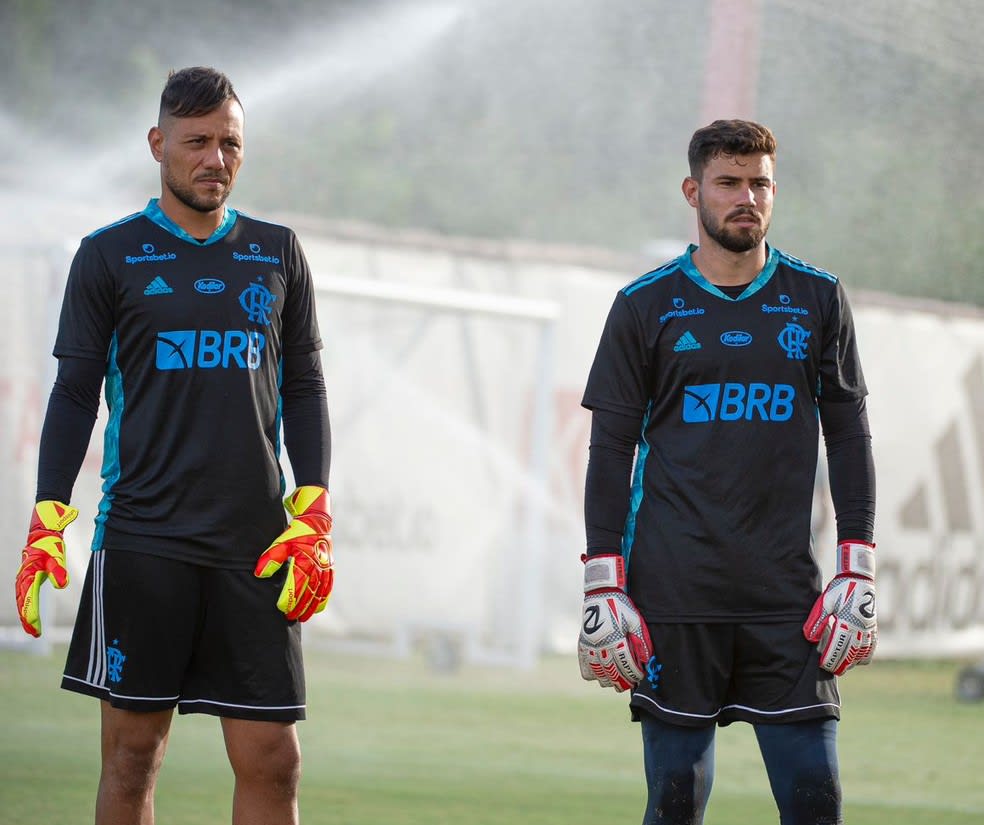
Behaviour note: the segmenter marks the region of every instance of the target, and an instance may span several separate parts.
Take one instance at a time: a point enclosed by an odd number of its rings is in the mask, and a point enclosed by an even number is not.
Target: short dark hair
[[[766,154],[775,160],[777,145],[775,137],[769,128],[753,121],[733,119],[729,120],[716,120],[710,124],[697,130],[693,135],[689,144],[688,157],[691,176],[699,179],[704,169],[711,160],[722,154],[729,156],[757,154]]]
[[[161,95],[159,117],[195,117],[207,114],[231,99],[241,104],[230,80],[225,74],[213,68],[197,66],[171,71]]]

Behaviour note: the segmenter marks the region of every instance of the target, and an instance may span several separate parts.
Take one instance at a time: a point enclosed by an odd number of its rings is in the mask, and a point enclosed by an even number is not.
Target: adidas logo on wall
[[[145,287],[144,294],[148,296],[153,295],[166,294],[173,293],[174,290],[171,288],[161,276],[157,276]]]
[[[697,340],[692,333],[688,330],[678,339],[673,348],[674,352],[678,352],[701,349],[701,345]]]

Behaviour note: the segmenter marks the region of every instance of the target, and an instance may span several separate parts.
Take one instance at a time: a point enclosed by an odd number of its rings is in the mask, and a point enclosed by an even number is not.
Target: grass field
[[[551,659],[529,674],[467,667],[453,674],[432,673],[418,660],[383,662],[308,649],[309,720],[299,725],[305,761],[300,800],[304,825],[612,825],[640,822],[644,800],[638,727],[629,722],[624,698],[581,681],[573,659]],[[952,697],[957,664],[884,662],[853,671],[840,682],[845,706],[839,734],[847,825],[968,825],[984,821],[984,704],[959,704]],[[91,822],[98,765],[97,701],[58,689],[63,652],[59,649],[51,658],[0,650],[0,825],[80,825]],[[217,721],[207,716],[176,717],[157,797],[158,825],[212,825],[229,821],[231,779]],[[705,825],[754,825],[778,822],[750,726],[736,724],[717,733],[717,775]]]

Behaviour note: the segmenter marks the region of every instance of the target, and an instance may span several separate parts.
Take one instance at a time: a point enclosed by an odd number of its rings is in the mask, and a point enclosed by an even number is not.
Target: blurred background
[[[861,4],[840,0],[706,0],[600,3],[595,0],[527,0],[523,2],[338,0],[174,0],[167,5],[117,0],[6,0],[0,7],[0,134],[4,147],[0,180],[55,197],[141,196],[158,182],[143,141],[168,69],[202,63],[217,66],[231,75],[248,110],[249,163],[237,199],[260,209],[366,221],[385,228],[426,228],[443,234],[589,245],[645,256],[653,239],[690,237],[692,217],[677,194],[689,134],[715,116],[743,113],[771,125],[780,142],[775,236],[859,288],[984,304],[984,281],[976,270],[984,254],[981,133],[982,23],[984,12],[975,0],[874,0]]]
[[[145,143],[169,69],[210,64],[230,74],[247,111],[247,154],[232,206],[296,228],[316,274],[334,435],[333,491],[339,584],[330,609],[311,625],[310,639],[404,653],[423,645],[437,668],[469,662],[533,665],[542,654],[573,649],[580,602],[581,502],[589,422],[579,400],[605,315],[617,288],[681,252],[694,233],[694,216],[680,193],[691,132],[717,117],[752,117],[769,125],[779,138],[778,192],[770,242],[840,276],[852,297],[868,378],[879,482],[880,611],[883,656],[984,656],[984,253],[982,50],[984,7],[971,0],[822,0],[487,1],[271,0],[72,1],[4,0],[0,8],[0,248],[8,310],[0,335],[0,496],[5,567],[12,576],[33,496],[37,438],[54,368],[50,350],[67,266],[82,235],[139,209],[159,191],[158,171]],[[101,417],[74,497],[84,516],[71,528],[76,581],[80,583],[99,487]],[[815,513],[818,556],[831,564],[832,520],[821,458]],[[46,599],[54,640],[72,625],[78,586]],[[0,621],[19,642],[13,604],[2,604]]]
[[[973,0],[211,0],[0,0],[0,386],[0,578],[12,583],[34,498],[38,436],[55,369],[51,349],[68,266],[82,236],[138,210],[159,193],[158,169],[145,143],[169,69],[207,64],[229,73],[246,108],[247,156],[231,205],[297,230],[314,271],[332,419],[336,586],[329,608],[304,627],[310,720],[300,728],[306,754],[301,806],[309,823],[565,823],[638,820],[644,796],[636,726],[628,724],[624,697],[580,680],[573,654],[581,606],[582,499],[590,417],[578,404],[605,316],[618,288],[681,252],[694,236],[694,216],[680,193],[690,135],[716,117],[751,117],[769,124],[779,138],[778,193],[770,243],[840,276],[851,298],[866,374],[878,480],[879,648],[877,662],[844,678],[841,762],[848,819],[857,825],[984,824],[980,753],[984,680],[984,305],[983,5]],[[77,608],[100,489],[102,410],[72,500],[83,514],[67,531],[72,585],[43,595],[43,639],[31,642],[19,627],[11,588],[0,602],[0,821],[86,823],[98,774],[98,715],[88,699],[57,689],[64,648]],[[182,718],[162,774],[158,797],[160,819],[195,825],[227,820],[230,777],[213,718]],[[708,820],[723,825],[775,821],[774,805],[751,729],[732,725],[717,736],[720,766]],[[813,515],[817,556],[829,574],[835,534],[821,447]]]

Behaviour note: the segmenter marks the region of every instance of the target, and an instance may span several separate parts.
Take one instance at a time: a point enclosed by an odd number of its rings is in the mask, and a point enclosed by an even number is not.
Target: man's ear
[[[157,126],[153,126],[149,131],[147,137],[148,143],[153,156],[159,163],[163,158],[163,148],[165,136],[162,130]]]
[[[681,188],[685,198],[690,205],[695,208],[699,206],[699,183],[693,176],[688,176],[683,180]]]

